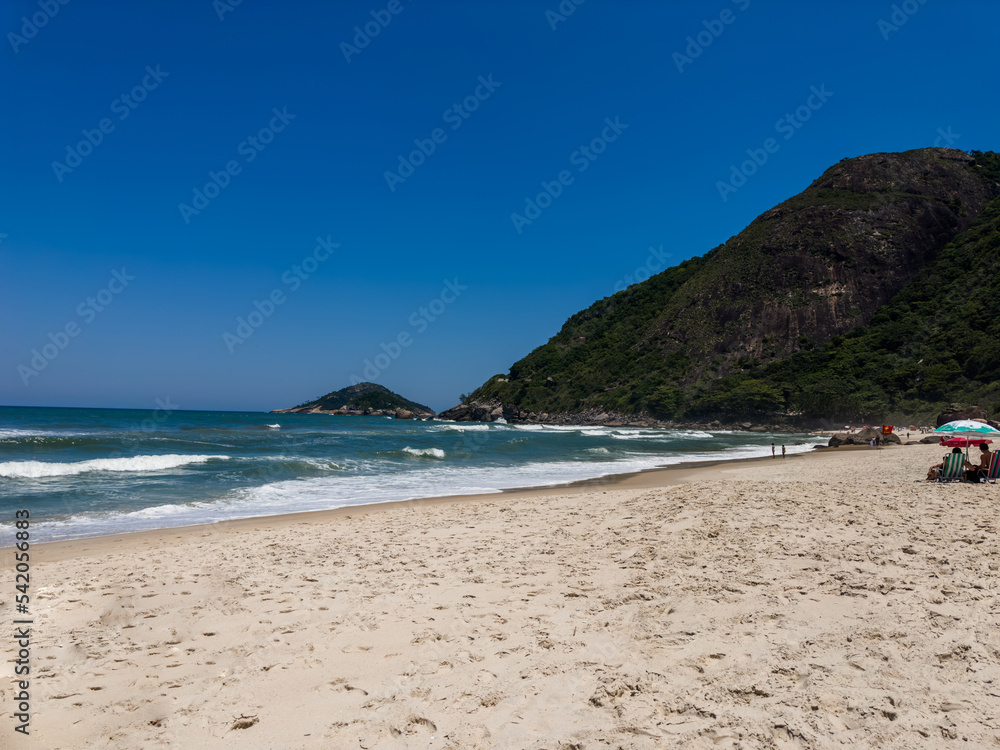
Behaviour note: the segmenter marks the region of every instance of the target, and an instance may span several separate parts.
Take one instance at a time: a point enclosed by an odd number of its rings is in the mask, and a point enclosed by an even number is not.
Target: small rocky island
[[[274,410],[270,413],[297,413],[365,416],[393,416],[398,419],[422,419],[436,416],[436,412],[426,406],[409,400],[380,385],[369,382],[362,382],[325,395],[312,401],[291,408]]]

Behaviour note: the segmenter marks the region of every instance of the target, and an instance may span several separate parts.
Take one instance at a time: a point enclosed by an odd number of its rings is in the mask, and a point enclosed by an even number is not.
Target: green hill
[[[378,384],[367,382],[363,382],[331,393],[289,409],[275,410],[281,413],[317,413],[341,411],[394,413],[398,410],[410,411],[419,416],[434,416],[435,412],[427,406],[409,400]]]
[[[571,414],[596,410],[668,420],[767,419],[771,421],[835,420],[925,415],[946,401],[1000,399],[994,310],[1000,156],[936,148],[847,159],[829,169],[806,190],[765,213],[723,245],[604,300],[571,317],[556,336],[472,393],[469,402],[504,405],[504,416]]]

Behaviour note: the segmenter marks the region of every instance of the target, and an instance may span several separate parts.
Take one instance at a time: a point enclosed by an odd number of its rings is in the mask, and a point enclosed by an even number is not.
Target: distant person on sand
[[[783,459],[785,457],[786,451],[785,445],[782,445],[781,447],[782,455]]]
[[[967,470],[964,475],[966,480],[975,483],[980,483],[983,477],[987,476],[992,458],[992,454],[987,445],[984,443],[979,446],[981,451],[980,458],[980,463],[978,467],[966,459],[965,464]]]
[[[776,452],[775,443],[772,443],[772,458],[776,458]]]

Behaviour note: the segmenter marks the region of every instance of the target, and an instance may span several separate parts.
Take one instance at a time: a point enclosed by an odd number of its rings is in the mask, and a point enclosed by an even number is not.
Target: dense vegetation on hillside
[[[657,399],[663,398],[663,382],[683,373],[688,365],[687,357],[675,357],[665,361],[654,347],[638,347],[649,320],[660,315],[664,300],[669,300],[679,287],[692,278],[702,269],[709,255],[688,260],[616,295],[596,302],[589,308],[573,316],[551,341],[511,367],[509,378],[495,378],[471,397],[499,398],[531,411],[575,411],[594,405],[624,411],[660,410]],[[555,381],[547,381],[545,375],[550,372],[555,375]],[[628,389],[616,388],[623,383],[629,383]]]
[[[956,175],[953,158],[943,167],[942,149],[929,149],[900,155],[873,155],[897,164],[866,157],[831,168],[807,190],[766,213],[730,242],[591,306],[570,318],[556,336],[467,397],[472,401],[499,401],[527,413],[575,413],[591,408],[677,420],[826,418],[834,421],[930,415],[944,402],[967,399],[990,408],[1000,399],[1000,198],[984,204],[980,197],[998,195],[1000,155],[973,151],[974,161],[962,166],[952,190],[944,179]],[[897,178],[890,184],[880,184],[880,168]],[[886,293],[887,278],[894,275],[896,286]],[[956,237],[959,225],[972,227]]]
[[[985,210],[979,223],[945,248],[938,258],[876,315],[870,324],[822,346],[763,367],[749,367],[742,373],[723,378],[693,400],[686,410],[692,414],[751,415],[791,411],[833,420],[902,417],[915,419],[935,414],[946,402],[961,401],[978,404],[992,411],[1000,411],[1000,198]]]

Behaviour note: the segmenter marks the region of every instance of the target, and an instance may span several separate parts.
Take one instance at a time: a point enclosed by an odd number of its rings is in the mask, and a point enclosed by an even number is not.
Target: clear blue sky
[[[801,190],[840,158],[936,145],[997,149],[996,44],[1000,7],[994,2],[766,2],[759,0],[572,2],[545,1],[444,2],[433,0],[289,3],[247,0],[229,9],[210,0],[106,3],[13,0],[0,10],[3,117],[0,124],[0,404],[153,408],[160,398],[186,409],[272,409],[300,403],[366,375],[408,397],[441,410],[554,335],[567,317],[651,269],[702,254],[741,230],[758,214]],[[723,200],[719,186],[751,149],[768,160]],[[527,225],[525,201],[544,190],[557,194]],[[432,154],[403,167],[419,141]]]

